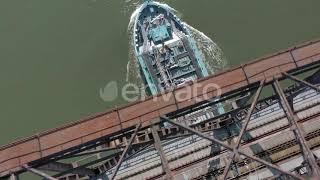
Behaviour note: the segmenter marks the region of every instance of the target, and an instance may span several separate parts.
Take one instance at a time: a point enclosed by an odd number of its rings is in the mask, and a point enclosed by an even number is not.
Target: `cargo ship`
[[[172,10],[162,4],[156,2],[151,0],[146,0],[141,6],[134,22],[133,37],[134,52],[139,64],[141,74],[145,85],[151,94],[154,95],[166,90],[183,85],[190,81],[195,81],[196,79],[208,76],[208,71],[205,66],[201,50],[197,47],[196,42],[183,22],[176,16]]]

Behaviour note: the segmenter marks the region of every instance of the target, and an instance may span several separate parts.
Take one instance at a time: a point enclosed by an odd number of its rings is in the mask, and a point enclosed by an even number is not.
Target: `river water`
[[[0,0],[0,7],[0,132],[0,146],[18,138],[61,125],[126,102],[121,97],[114,98],[117,93],[109,95],[105,93],[104,88],[112,82],[113,86],[121,87],[126,83],[127,65],[130,58],[129,47],[128,26],[131,14],[139,2],[138,0]],[[263,1],[249,0],[245,1],[199,0],[168,0],[164,2],[175,8],[184,21],[213,40],[221,49],[229,67],[286,48],[290,46],[320,37],[320,0],[303,1],[299,0],[273,0]]]

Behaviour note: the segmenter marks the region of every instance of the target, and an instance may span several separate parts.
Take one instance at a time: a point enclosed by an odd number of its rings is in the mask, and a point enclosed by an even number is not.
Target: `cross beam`
[[[237,155],[238,154],[242,155],[248,158],[258,162],[281,173],[284,174],[288,175],[296,179],[303,180],[303,178],[296,175],[290,172],[285,171],[283,170],[279,167],[266,161],[256,157],[249,154],[243,150],[242,149],[238,149],[227,144],[217,139],[213,138],[209,136],[182,124],[172,120],[166,117],[162,117],[162,121],[163,120],[177,126],[203,138],[208,140],[221,146],[225,148],[230,151],[237,151]]]
[[[224,180],[226,179],[232,163],[235,157],[237,152],[234,150],[239,149],[241,142],[241,140],[246,131],[248,125],[253,112],[259,99],[261,92],[264,86],[265,80],[263,80],[262,82],[261,80],[260,86],[256,93],[252,103],[245,120],[244,123],[244,124],[238,137],[237,141],[235,145],[235,148],[232,153],[231,157],[226,166],[223,173],[223,178]]]
[[[318,87],[317,86],[305,81],[306,80],[302,80],[289,74],[284,72],[283,74],[282,72],[283,75],[292,80],[304,85],[309,87],[313,89],[318,92],[320,92],[320,88]]]
[[[30,172],[31,172],[37,175],[47,179],[50,180],[59,180],[55,178],[50,176],[51,175],[47,175],[47,174],[36,169],[32,168],[27,165],[23,165],[23,168]]]
[[[114,155],[114,154],[110,155],[109,155],[93,161],[87,163],[79,166],[72,169],[70,169],[68,170],[55,175],[53,176],[57,178],[63,176],[67,174],[73,174],[74,172],[83,168],[85,168],[89,166],[95,165],[96,164],[107,160],[115,156]],[[119,152],[115,153],[121,155],[119,154],[123,152]]]
[[[136,127],[136,128],[130,139],[128,144],[122,154],[120,158],[110,179],[113,180],[114,180],[117,173],[124,159],[127,154],[127,153],[131,146],[142,124],[140,122]]]
[[[154,143],[155,147],[158,152],[159,153],[162,166],[163,170],[164,171],[166,175],[166,179],[173,179],[172,176],[171,171],[169,167],[168,162],[164,153],[163,148],[161,144],[160,138],[157,130],[155,125],[153,124],[151,128],[152,134],[154,139]]]
[[[281,105],[284,110],[288,120],[292,128],[296,138],[299,144],[305,160],[307,161],[311,168],[314,177],[320,177],[320,171],[314,156],[313,153],[308,146],[306,141],[303,135],[303,132],[301,128],[298,123],[299,119],[297,115],[295,114],[294,113],[282,89],[279,82],[276,78],[273,84],[273,85],[273,86],[280,99]]]

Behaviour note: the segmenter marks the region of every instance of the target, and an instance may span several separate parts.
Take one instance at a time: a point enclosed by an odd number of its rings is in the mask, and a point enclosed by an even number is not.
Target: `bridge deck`
[[[282,72],[286,72],[320,61],[320,40],[301,45],[242,65],[198,81],[187,86],[178,88],[170,92],[140,101],[121,107],[57,128],[14,142],[4,146],[0,147],[0,177],[7,176],[11,172],[16,172],[21,170],[21,166],[28,163],[53,154],[79,145],[129,128],[141,122],[143,127],[150,125],[151,120],[175,111],[195,104],[200,101],[206,100],[216,96],[218,90],[209,87],[206,92],[198,92],[195,90],[203,88],[213,83],[220,87],[223,94],[233,91],[264,79],[270,80],[275,76],[280,77]],[[193,92],[191,96],[183,97],[190,88]]]

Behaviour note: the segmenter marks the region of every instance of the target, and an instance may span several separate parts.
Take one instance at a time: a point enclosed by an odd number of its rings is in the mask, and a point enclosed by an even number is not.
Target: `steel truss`
[[[261,82],[244,122],[243,126],[239,135],[237,141],[233,147],[217,139],[207,136],[207,135],[192,128],[184,125],[166,117],[162,117],[163,120],[172,124],[188,131],[192,133],[219,145],[225,148],[231,152],[231,156],[224,170],[223,174],[222,179],[226,179],[231,166],[236,156],[242,155],[248,158],[258,162],[268,167],[277,171],[281,174],[287,175],[296,179],[305,179],[290,172],[286,172],[277,166],[268,162],[264,160],[251,155],[242,150],[240,144],[244,134],[245,133],[255,106],[256,106],[258,100],[265,83],[265,80],[261,81]],[[303,152],[303,157],[310,168],[309,175],[310,176],[315,178],[320,176],[320,170],[314,155],[310,149],[302,133],[301,127],[298,124],[299,119],[297,115],[295,115],[279,83],[278,79],[275,79],[272,84],[276,92],[280,99],[281,105],[284,110],[287,117],[291,125],[292,131],[294,132],[295,136],[299,143],[302,154]],[[283,74],[293,80],[303,84],[319,92],[319,88],[303,80],[297,78],[288,74]]]
[[[300,79],[294,76],[303,72],[317,68],[319,64],[300,71],[296,71],[289,73],[284,73],[282,78],[267,82],[264,80],[259,83],[255,83],[243,88],[241,93],[239,90],[223,95],[217,102],[203,102],[188,108],[180,110],[175,113],[171,113],[155,122],[149,127],[141,129],[141,124],[136,125],[135,129],[131,128],[126,131],[114,136],[102,138],[82,145],[82,147],[76,147],[60,153],[29,164],[24,167],[26,170],[48,179],[56,179],[68,174],[77,174],[78,171],[98,163],[107,161],[113,159],[115,169],[112,174],[111,179],[115,178],[122,163],[128,155],[142,149],[146,146],[154,145],[160,156],[162,166],[166,179],[173,179],[173,176],[162,148],[161,140],[186,136],[195,135],[199,136],[223,147],[231,153],[230,158],[223,172],[222,179],[227,179],[229,170],[235,159],[241,155],[277,171],[281,174],[289,176],[299,180],[304,178],[290,172],[284,171],[277,166],[258,157],[250,155],[241,148],[242,139],[246,131],[251,117],[254,112],[280,101],[285,114],[289,121],[292,129],[298,142],[306,164],[307,164],[309,176],[320,177],[320,171],[316,160],[306,141],[305,136],[302,132],[298,123],[299,120],[289,103],[286,94],[290,94],[282,90],[278,80],[290,79],[304,86],[320,92],[319,87]],[[174,120],[177,116],[182,116],[186,114],[233,98],[241,94],[246,93],[256,91],[254,98],[250,106],[241,107],[211,119],[195,124],[187,126]],[[51,162],[55,162],[61,159],[70,158],[111,151],[112,150],[120,150],[112,155],[104,157],[77,167],[60,172],[52,177],[36,169]],[[236,143],[232,146],[205,134],[205,132],[210,131],[217,127],[222,127],[218,124],[222,120],[234,122],[239,121],[243,121],[243,125],[237,139]],[[262,89],[267,85],[273,85],[276,95],[263,100],[259,100]],[[126,139],[112,147],[109,143],[123,137],[130,137],[130,140]],[[167,122],[175,126],[169,128],[160,126],[163,122]],[[98,149],[93,149],[103,144],[106,148]],[[87,173],[88,176],[92,176],[92,174]],[[97,174],[97,170],[93,171]]]

